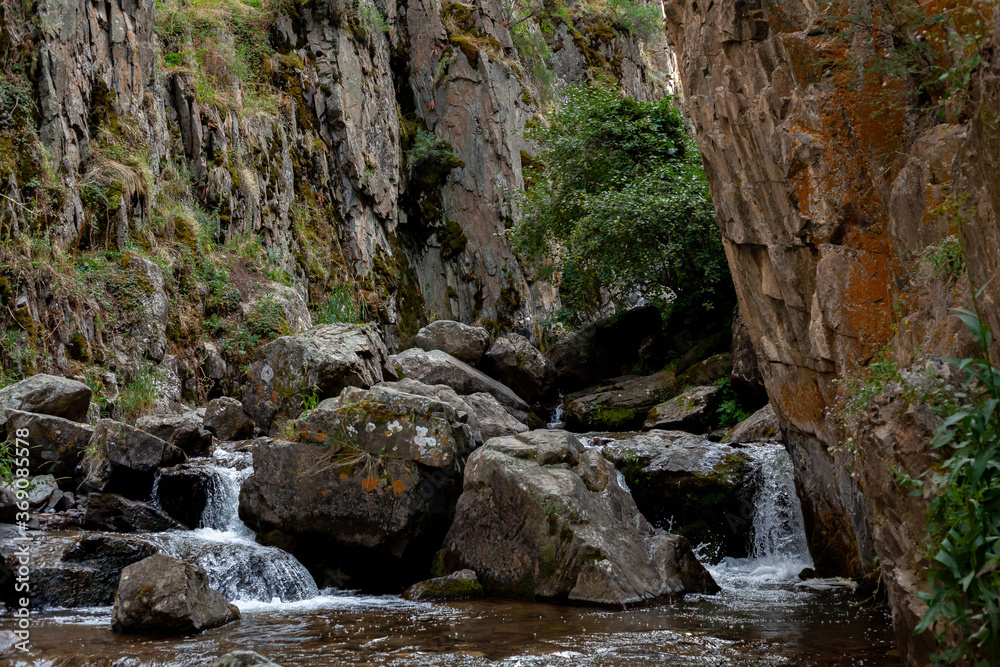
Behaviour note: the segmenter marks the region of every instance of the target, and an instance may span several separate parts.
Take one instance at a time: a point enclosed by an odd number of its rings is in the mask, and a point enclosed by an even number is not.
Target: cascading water
[[[783,446],[772,444],[758,444],[744,449],[753,462],[756,489],[751,520],[752,528],[752,540],[749,558],[726,558],[709,569],[721,586],[731,585],[741,587],[767,583],[793,582],[802,570],[814,566],[806,542],[802,512],[794,487],[794,479],[791,461]]]
[[[558,393],[558,399],[555,407],[550,415],[547,427],[550,429],[562,428],[564,420],[564,415],[565,411],[564,406],[564,393],[560,390]]]
[[[291,555],[277,548],[259,545],[254,540],[253,534],[240,520],[238,514],[239,491],[243,481],[253,472],[250,452],[231,452],[218,447],[213,457],[190,460],[193,464],[203,466],[211,476],[207,503],[198,529],[189,531],[170,531],[150,537],[168,554],[190,562],[196,562],[207,571],[212,587],[238,605],[249,603],[279,603],[295,602],[315,597],[320,593],[307,569]]]

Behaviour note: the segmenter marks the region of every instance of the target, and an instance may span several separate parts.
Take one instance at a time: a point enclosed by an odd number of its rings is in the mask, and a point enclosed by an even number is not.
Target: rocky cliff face
[[[934,423],[931,413],[890,394],[845,423],[841,416],[852,378],[866,378],[864,368],[881,356],[905,368],[922,354],[968,355],[970,342],[947,308],[970,300],[967,280],[932,269],[962,227],[973,283],[983,285],[996,273],[998,241],[997,207],[996,70],[976,71],[968,88],[946,102],[927,103],[909,77],[865,68],[866,57],[886,54],[893,47],[856,31],[845,42],[843,17],[823,15],[811,0],[699,3],[680,0],[665,3],[668,29],[677,52],[687,107],[697,131],[739,299],[771,400],[787,434],[818,573],[864,576],[873,571],[875,555],[892,604],[900,643],[912,665],[926,659],[928,637],[912,638],[912,630],[923,609],[914,592],[927,584],[920,547],[926,502],[895,483],[886,465],[918,475],[935,461],[929,449]],[[981,303],[996,328],[998,286],[991,283]]]
[[[376,319],[391,343],[409,341],[427,318],[454,318],[508,329],[526,326],[532,316],[555,306],[553,288],[532,282],[503,239],[513,215],[508,194],[522,186],[521,161],[533,151],[522,133],[527,122],[541,118],[552,81],[534,73],[499,0],[462,4],[437,0],[272,2],[220,0],[207,3],[41,0],[34,4],[0,3],[4,56],[0,98],[0,231],[5,373],[17,375],[44,369],[91,375],[112,396],[146,364],[157,364],[166,406],[198,392],[235,389],[251,348],[268,338],[332,319]],[[552,52],[544,59],[558,86],[606,73],[635,97],[658,97],[669,89],[669,54],[662,36],[641,43],[622,27],[566,15],[551,35],[524,26]]]

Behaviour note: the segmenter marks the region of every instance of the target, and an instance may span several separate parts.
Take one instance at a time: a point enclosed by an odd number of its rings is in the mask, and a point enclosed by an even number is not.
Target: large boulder
[[[255,423],[245,411],[242,402],[230,397],[220,397],[211,401],[206,408],[203,425],[220,440],[224,441],[241,440],[254,436]]]
[[[38,374],[0,389],[0,421],[5,420],[7,411],[16,410],[60,417],[78,422],[85,422],[92,392],[90,388],[84,383],[53,375]]]
[[[530,430],[528,426],[515,418],[506,411],[501,403],[491,394],[483,392],[477,392],[463,397],[464,401],[473,411],[477,419],[483,442],[496,437],[514,435]]]
[[[382,381],[382,367],[386,358],[386,350],[380,337],[369,327],[340,323],[314,327],[302,333],[282,337],[260,348],[249,368],[243,398],[244,409],[262,430],[277,430],[275,423],[296,417],[301,410],[304,395],[314,392],[322,399],[336,396],[346,386],[356,386],[365,388]]]
[[[411,378],[429,385],[443,384],[449,386],[461,395],[483,392],[491,394],[515,417],[528,413],[528,405],[508,387],[452,356],[439,350],[427,351],[414,348],[389,357],[387,367],[400,378]]]
[[[718,381],[730,375],[732,364],[732,357],[728,352],[711,356],[692,365],[676,378],[679,387],[714,385]]]
[[[240,619],[239,610],[210,586],[205,569],[159,554],[128,566],[122,571],[112,613],[111,626],[115,633],[196,633]]]
[[[466,363],[474,365],[479,363],[490,344],[490,335],[484,328],[472,326],[455,321],[447,320],[436,320],[419,330],[415,339],[416,345],[426,351],[439,350],[449,354]]]
[[[643,424],[644,429],[680,430],[694,432],[704,432],[710,427],[719,404],[720,390],[713,386],[702,386],[689,389],[675,397],[651,408]]]
[[[768,442],[777,443],[784,443],[779,421],[773,407],[768,404],[737,425],[724,437],[723,442],[736,444],[741,443]]]
[[[293,427],[301,442],[262,440],[253,444],[253,473],[241,487],[239,511],[242,520],[262,534],[278,530],[296,540],[296,556],[312,568],[338,567],[371,583],[387,586],[394,582],[425,577],[431,556],[440,544],[453,515],[455,503],[461,491],[461,464],[474,445],[465,417],[446,402],[380,385],[367,390],[347,387],[339,398],[326,400]]]
[[[484,443],[484,437],[481,432],[480,422],[478,413],[466,396],[460,396],[452,388],[445,385],[428,385],[410,378],[404,379],[392,382],[384,382],[377,386],[391,388],[405,393],[434,398],[450,405],[456,410],[460,420],[468,424],[471,436],[476,447]]]
[[[655,526],[683,535],[693,544],[708,545],[710,555],[716,560],[722,556],[747,557],[752,526],[752,507],[756,485],[751,459],[747,452],[684,432],[654,430],[613,441],[603,446],[602,453],[624,476],[640,511]]]
[[[159,468],[178,464],[186,458],[181,449],[147,432],[110,419],[101,419],[97,423],[89,445],[87,457],[81,465],[86,471],[84,482],[85,487],[94,491],[117,493],[136,499],[148,499],[151,494],[155,472]]]
[[[639,429],[644,422],[650,409],[674,393],[675,383],[673,374],[669,371],[662,371],[649,376],[629,375],[613,379],[604,384],[570,394],[565,397],[565,419],[567,427],[572,430],[592,431],[597,430],[622,431]]]
[[[75,489],[80,479],[76,471],[84,456],[94,431],[89,425],[54,416],[19,411],[10,409],[7,413],[7,437],[11,443],[17,439],[28,443],[28,469],[33,474],[52,474],[66,490]],[[16,437],[17,431],[27,431],[27,436]]]
[[[507,334],[494,342],[487,353],[485,364],[487,371],[528,402],[536,402],[551,392],[555,378],[555,372],[550,362],[523,336],[516,334]]]
[[[158,547],[141,537],[82,533],[78,531],[45,531],[27,542],[17,542],[18,531],[12,529],[0,531],[0,551],[7,567],[15,571],[19,564],[19,555],[26,546],[31,566],[31,587],[30,604],[32,608],[105,606],[113,603],[123,567],[158,553]],[[22,596],[14,590],[13,582],[8,582],[9,588],[2,591],[2,597],[10,603]]]
[[[596,449],[585,449],[573,435],[564,431],[539,430],[513,437],[493,439],[472,454],[466,467],[463,492],[452,524],[436,563],[439,571],[474,570],[487,593],[619,606],[676,597],[689,592],[716,592],[718,587],[694,555],[686,539],[654,528],[642,516],[613,466]]]
[[[425,601],[464,600],[483,597],[484,591],[478,580],[475,572],[471,570],[462,570],[448,575],[416,583],[405,590],[403,594],[404,599]]]
[[[213,449],[212,433],[203,427],[203,420],[192,411],[181,415],[152,416],[142,417],[135,422],[136,427],[180,448],[184,453],[191,457],[211,456]]]
[[[185,527],[149,503],[129,499],[116,494],[106,493],[91,493],[87,500],[84,527],[94,530],[107,530],[119,533],[146,532],[159,532],[176,529],[181,529]]]

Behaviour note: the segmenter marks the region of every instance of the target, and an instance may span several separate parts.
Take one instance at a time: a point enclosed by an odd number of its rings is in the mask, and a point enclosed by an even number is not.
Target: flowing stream
[[[198,561],[208,572],[212,584],[241,608],[243,620],[196,636],[159,638],[115,635],[109,631],[110,608],[51,610],[36,615],[32,629],[33,652],[10,662],[19,665],[210,665],[215,658],[231,650],[251,648],[284,665],[611,666],[680,665],[898,665],[887,612],[858,605],[845,581],[798,581],[798,572],[811,566],[787,453],[779,446],[748,447],[760,478],[754,512],[752,557],[725,560],[708,568],[724,590],[716,596],[693,595],[676,604],[617,610],[500,600],[483,600],[443,604],[413,603],[391,595],[368,595],[332,590],[318,591],[312,577],[296,559],[278,549],[257,545],[237,514],[239,486],[251,472],[250,454],[218,450],[214,457],[194,461],[209,468],[214,479],[212,496],[198,529],[151,535],[168,553]]]

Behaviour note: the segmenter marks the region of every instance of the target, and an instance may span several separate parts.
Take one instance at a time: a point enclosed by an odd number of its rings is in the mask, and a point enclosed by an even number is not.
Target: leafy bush
[[[724,377],[717,382],[715,386],[720,390],[720,404],[716,414],[717,423],[720,428],[728,428],[734,426],[750,417],[751,413],[744,408],[732,385],[730,377]]]
[[[601,308],[607,301],[626,306],[640,299],[693,316],[700,311],[729,307],[733,300],[733,290],[699,153],[685,133],[680,116],[668,98],[651,104],[624,97],[608,86],[570,85],[549,126],[532,129],[528,136],[542,145],[541,153],[526,168],[532,184],[519,199],[523,217],[509,233],[515,249],[536,267],[542,277],[558,281],[561,297],[575,319],[580,320]]]
[[[1000,487],[1000,372],[988,358],[992,340],[991,332],[974,311],[955,309],[987,353],[984,359],[949,359],[961,375],[960,387],[938,409],[944,420],[934,436],[933,447],[950,451],[950,456],[942,465],[934,481],[940,490],[928,508],[929,556],[933,564],[929,574],[931,592],[917,594],[929,607],[916,630],[917,634],[932,628],[945,648],[936,656],[938,662],[986,666],[1000,663]]]

